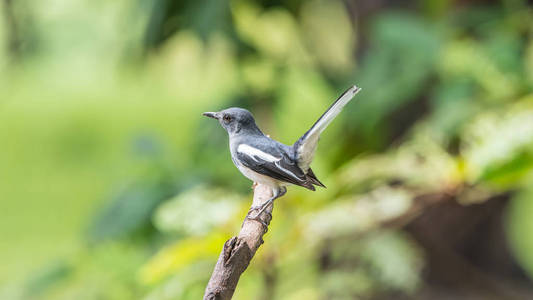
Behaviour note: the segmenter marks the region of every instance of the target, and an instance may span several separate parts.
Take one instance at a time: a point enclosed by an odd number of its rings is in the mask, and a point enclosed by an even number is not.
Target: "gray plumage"
[[[270,186],[273,190],[274,196],[268,201],[267,205],[286,192],[285,186],[292,184],[304,187],[314,191],[316,186],[326,187],[317,179],[310,166],[314,156],[320,135],[331,122],[341,111],[344,106],[361,90],[357,87],[353,86],[342,94],[302,137],[291,146],[285,145],[268,137],[258,128],[252,115],[248,110],[240,108],[231,108],[216,112],[205,112],[205,116],[217,119],[223,128],[228,132],[231,156],[234,163],[244,175],[255,182]],[[260,213],[266,208],[261,207]]]

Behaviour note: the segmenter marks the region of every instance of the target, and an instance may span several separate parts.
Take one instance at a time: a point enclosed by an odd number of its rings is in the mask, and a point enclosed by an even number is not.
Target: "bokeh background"
[[[134,299],[155,300],[200,298],[224,241],[237,232],[251,202],[251,183],[240,174],[230,160],[226,134],[215,121],[201,117],[201,113],[239,105],[252,111],[265,134],[291,145],[347,87],[355,83],[364,89],[323,135],[313,169],[328,188],[313,192],[294,187],[276,202],[272,224],[262,247],[239,283],[234,299],[533,299],[533,13],[529,0],[439,0],[433,1],[341,0],[214,0],[188,1],[2,0],[0,20],[0,299]]]

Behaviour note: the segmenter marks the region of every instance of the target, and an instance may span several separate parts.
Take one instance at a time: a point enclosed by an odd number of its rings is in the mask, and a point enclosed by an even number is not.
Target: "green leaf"
[[[43,294],[46,290],[66,279],[73,271],[72,266],[64,261],[62,261],[52,264],[45,268],[39,271],[31,277],[26,286],[26,294],[31,297]]]
[[[199,186],[180,194],[159,206],[155,212],[153,219],[156,227],[163,232],[176,232],[188,235],[194,235],[199,236],[207,234],[213,227],[227,222],[233,218],[239,207],[240,196],[222,189],[211,189],[205,186]]]
[[[90,242],[99,242],[107,240],[129,237],[141,232],[144,229],[151,228],[151,216],[157,205],[171,197],[176,191],[176,187],[171,183],[157,180],[152,182],[137,182],[127,187],[118,193],[94,218],[88,229],[88,238]]]
[[[421,255],[413,242],[406,236],[397,232],[390,232],[382,233],[372,237],[368,240],[364,248],[362,256],[365,261],[370,264],[373,271],[383,286],[408,292],[413,292],[420,282],[420,273],[422,265]]]

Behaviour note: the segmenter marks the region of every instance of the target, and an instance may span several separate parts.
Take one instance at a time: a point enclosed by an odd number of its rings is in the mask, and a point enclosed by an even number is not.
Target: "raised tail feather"
[[[362,89],[354,85],[344,92],[315,123],[293,146],[295,152],[294,154],[300,168],[308,175],[309,166],[313,159],[320,135],[342,110],[344,106]],[[323,186],[313,174],[312,176],[319,184]]]

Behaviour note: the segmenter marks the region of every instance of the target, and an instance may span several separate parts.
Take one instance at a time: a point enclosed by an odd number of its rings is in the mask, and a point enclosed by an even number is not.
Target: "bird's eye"
[[[227,123],[229,123],[230,122],[232,118],[228,115],[225,115],[223,118],[223,120]]]

